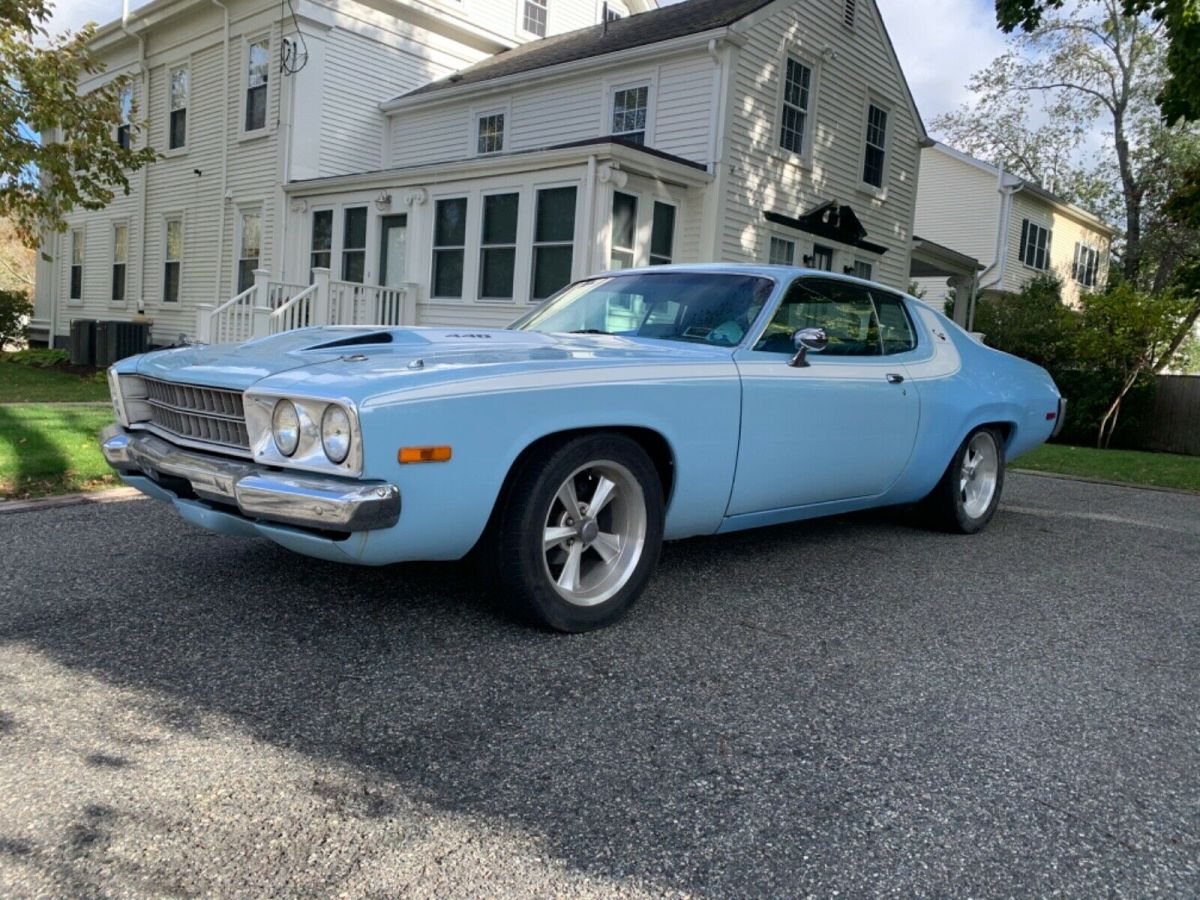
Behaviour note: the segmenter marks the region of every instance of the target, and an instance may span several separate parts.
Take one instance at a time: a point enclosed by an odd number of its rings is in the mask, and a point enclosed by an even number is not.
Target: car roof
[[[906,292],[883,284],[849,275],[814,268],[754,263],[706,263],[702,264],[676,264],[652,266],[615,270],[599,273],[586,279],[631,274],[660,274],[672,272],[693,273],[757,275],[779,281],[790,280],[800,276],[812,276],[878,287],[897,294],[908,296]]]

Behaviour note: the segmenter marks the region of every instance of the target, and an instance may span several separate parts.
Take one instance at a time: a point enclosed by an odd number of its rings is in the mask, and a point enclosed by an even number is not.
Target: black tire
[[[983,530],[991,520],[999,504],[1003,489],[1005,475],[1004,438],[999,430],[991,426],[983,426],[972,431],[957,449],[940,481],[924,502],[925,511],[932,525],[944,531],[962,534],[974,534]],[[995,450],[995,486],[987,506],[980,512],[972,512],[961,488],[964,464],[973,442],[990,440]]]
[[[488,555],[495,565],[502,589],[517,611],[556,631],[573,633],[604,627],[618,619],[642,593],[657,563],[662,541],[664,510],[663,488],[658,473],[643,449],[634,440],[614,432],[579,436],[524,460],[503,498],[491,535],[494,551]],[[561,527],[566,527],[564,503],[559,498],[560,487],[571,477],[581,504],[591,496],[585,489],[605,472],[630,476],[636,483],[645,513],[640,555],[633,549],[637,542],[622,542],[622,553],[631,553],[619,573],[614,568],[610,586],[598,591],[590,606],[568,600],[560,586],[563,570],[555,578],[551,557],[565,560],[577,541],[582,548],[576,570],[603,573],[609,567],[597,549],[580,538],[572,538],[547,550],[545,543],[549,516]],[[599,524],[609,515],[610,527],[615,527],[618,508],[615,500],[594,520]],[[631,483],[628,496],[621,501],[634,510],[639,498]]]

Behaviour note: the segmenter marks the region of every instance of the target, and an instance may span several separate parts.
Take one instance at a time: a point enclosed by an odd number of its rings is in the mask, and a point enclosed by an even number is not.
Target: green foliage
[[[0,17],[0,216],[10,219],[19,238],[29,247],[37,247],[41,232],[65,230],[65,215],[75,208],[101,209],[119,192],[129,192],[129,175],[158,158],[149,147],[137,148],[136,109],[130,112],[131,137],[129,150],[117,142],[117,128],[122,122],[121,93],[132,81],[124,74],[85,94],[77,93],[78,82],[103,68],[87,45],[95,31],[91,24],[76,33],[52,37],[45,28],[50,9],[45,0],[3,0],[3,13]]]
[[[1108,0],[1128,17],[1147,15],[1163,25],[1167,45],[1166,62],[1168,77],[1156,93],[1155,99],[1161,109],[1163,120],[1170,123],[1180,119],[1194,121],[1200,118],[1200,11],[1195,0]],[[1007,33],[1019,28],[1029,33],[1042,27],[1046,10],[1063,8],[1064,0],[995,0],[997,23]]]
[[[117,484],[117,478],[102,456],[96,438],[98,431],[112,422],[112,410],[106,407],[86,407],[44,403],[23,405],[15,404],[0,405],[0,498],[26,498],[66,492],[96,490]]]
[[[21,350],[0,354],[0,362],[10,363],[39,368],[45,368],[63,365],[69,362],[69,352],[65,350],[44,348],[28,348]]]
[[[985,295],[977,302],[973,329],[983,333],[989,345],[1029,360],[1052,371],[1069,366],[1074,360],[1073,346],[1079,319],[1061,301],[1061,283],[1055,274],[1049,273],[1031,279],[1020,293],[1015,295]]]
[[[0,349],[7,344],[18,344],[23,342],[26,320],[33,314],[33,306],[26,292],[16,291],[0,290]]]
[[[1095,448],[1055,444],[1045,445],[1019,457],[1014,464],[1014,468],[1077,476],[1081,477],[1200,492],[1200,458],[1177,454],[1124,450],[1099,450]]]

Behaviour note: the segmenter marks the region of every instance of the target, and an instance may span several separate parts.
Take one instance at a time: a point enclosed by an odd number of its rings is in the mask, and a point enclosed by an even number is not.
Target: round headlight
[[[345,409],[337,405],[329,405],[325,410],[322,416],[321,427],[321,438],[324,451],[329,460],[339,464],[345,461],[349,453],[351,441],[351,425],[349,416]]]
[[[279,400],[275,405],[272,416],[272,433],[275,444],[281,453],[286,456],[291,456],[297,449],[300,437],[300,421],[298,413],[293,403],[287,400]]]

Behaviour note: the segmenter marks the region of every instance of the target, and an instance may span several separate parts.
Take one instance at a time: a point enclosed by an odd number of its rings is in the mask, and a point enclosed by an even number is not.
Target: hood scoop
[[[376,345],[389,344],[393,342],[393,335],[387,331],[378,331],[360,334],[306,347],[304,351],[318,351],[329,350],[366,345]]]

